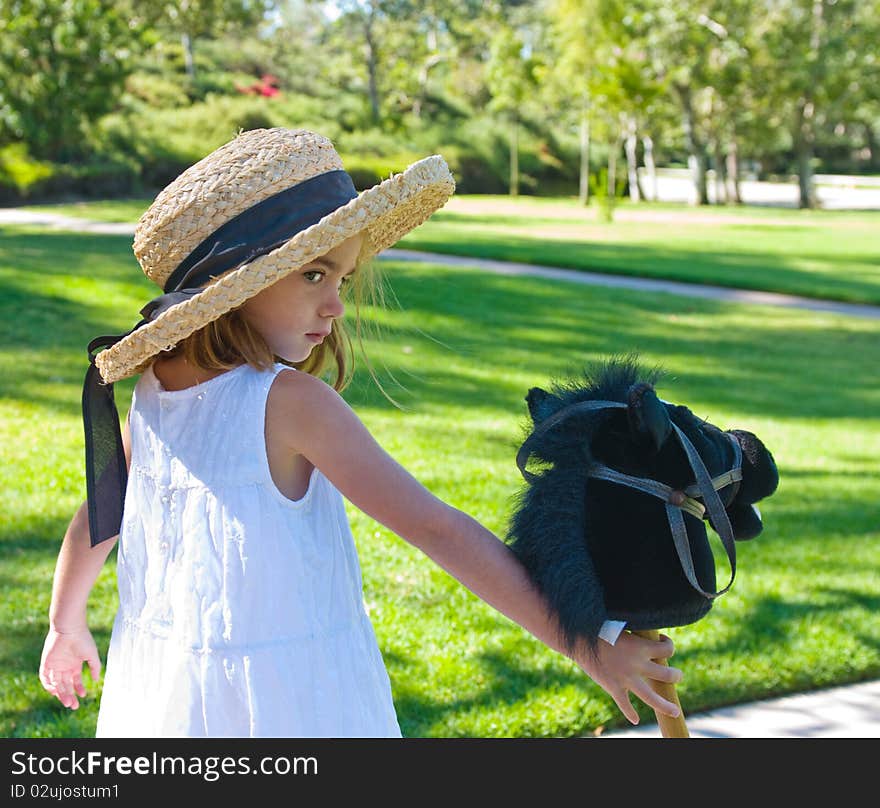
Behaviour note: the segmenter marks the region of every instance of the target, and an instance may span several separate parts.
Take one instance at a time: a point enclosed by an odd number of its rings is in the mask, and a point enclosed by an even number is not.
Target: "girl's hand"
[[[661,635],[659,641],[648,640],[624,630],[613,647],[602,640],[598,641],[597,654],[593,656],[586,647],[578,651],[572,659],[612,697],[622,712],[632,724],[638,724],[639,718],[627,694],[631,692],[654,710],[676,718],[680,712],[677,706],[655,692],[647,680],[651,679],[674,684],[682,680],[681,670],[653,661],[671,657],[675,649],[669,636]]]
[[[88,663],[93,681],[97,681],[100,675],[101,664],[96,644],[88,628],[68,632],[60,632],[53,629],[49,630],[43,648],[39,672],[40,681],[47,692],[57,697],[64,706],[76,710],[79,705],[77,696],[84,698],[86,693],[82,680],[82,667],[84,662]]]

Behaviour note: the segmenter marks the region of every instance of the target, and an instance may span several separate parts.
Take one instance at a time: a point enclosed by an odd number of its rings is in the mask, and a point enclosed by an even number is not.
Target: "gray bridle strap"
[[[685,576],[693,588],[707,598],[713,599],[728,591],[734,582],[736,567],[735,541],[729,518],[717,492],[720,489],[742,479],[741,463],[742,457],[741,449],[735,437],[727,432],[735,453],[735,463],[731,470],[713,479],[692,443],[676,424],[670,423],[685,452],[697,480],[682,493],[659,481],[624,474],[601,464],[592,466],[587,476],[622,484],[653,495],[664,501],[675,548]],[[731,569],[730,580],[724,588],[716,592],[708,592],[701,587],[697,579],[682,510],[702,519],[706,509],[725,549]],[[626,403],[610,401],[590,401],[579,403],[563,409],[541,423],[523,444],[517,455],[517,464],[526,480],[532,481],[536,477],[524,468],[536,439],[562,420],[575,412],[611,408],[627,408]],[[705,507],[696,501],[695,497],[702,497]]]

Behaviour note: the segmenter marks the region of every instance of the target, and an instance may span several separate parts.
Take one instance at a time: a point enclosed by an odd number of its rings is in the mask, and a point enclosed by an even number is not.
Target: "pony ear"
[[[548,404],[550,399],[553,398],[550,393],[538,387],[532,387],[528,392],[525,399],[533,422],[536,425],[550,415]]]
[[[659,451],[673,430],[667,409],[657,396],[652,386],[646,383],[637,383],[630,388],[627,395],[627,413],[630,430],[634,440],[638,443],[650,442],[655,452]]]

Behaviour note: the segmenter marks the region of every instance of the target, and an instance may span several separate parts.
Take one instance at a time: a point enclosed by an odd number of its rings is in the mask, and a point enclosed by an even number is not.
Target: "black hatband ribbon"
[[[242,212],[204,239],[171,274],[165,284],[163,294],[148,302],[139,312],[143,319],[126,334],[98,336],[88,344],[89,366],[85,375],[82,397],[82,405],[85,439],[86,478],[90,541],[92,547],[119,534],[121,528],[128,474],[112,383],[104,384],[95,362],[95,351],[112,346],[156,318],[169,308],[199,294],[210,281],[280,247],[285,242],[358,196],[350,175],[341,169],[316,176],[278,193]]]

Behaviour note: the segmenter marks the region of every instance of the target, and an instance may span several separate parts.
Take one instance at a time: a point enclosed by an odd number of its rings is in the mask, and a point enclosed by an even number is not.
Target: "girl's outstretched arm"
[[[378,445],[364,425],[338,393],[320,380],[304,373],[281,373],[278,378],[285,443],[320,469],[351,503],[417,547],[479,597],[530,632],[549,647],[570,657],[610,694],[626,717],[635,724],[639,718],[628,697],[630,691],[655,710],[676,717],[679,708],[654,692],[647,679],[678,683],[682,671],[653,661],[670,657],[674,648],[667,637],[657,643],[625,632],[613,646],[600,641],[598,656],[591,656],[584,642],[569,653],[562,642],[558,624],[518,560],[504,542],[470,516],[435,497]]]
[[[93,681],[99,678],[101,667],[98,651],[87,624],[87,602],[89,594],[106,560],[116,543],[118,536],[107,540],[92,548],[90,542],[87,502],[83,502],[70,522],[61,547],[55,569],[49,615],[49,629],[44,643],[39,670],[40,680],[44,688],[65,706],[74,709],[78,708],[77,695],[83,698],[86,694],[82,681],[82,665],[88,663]],[[122,435],[126,461],[130,466],[130,434],[127,418]]]

